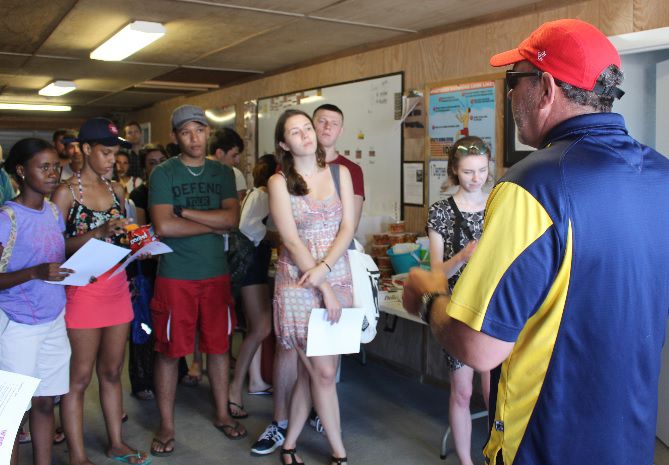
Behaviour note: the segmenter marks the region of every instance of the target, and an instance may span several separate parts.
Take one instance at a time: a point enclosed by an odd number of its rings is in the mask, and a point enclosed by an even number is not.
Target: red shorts
[[[231,292],[229,275],[200,280],[183,280],[160,277],[156,278],[154,296],[151,303],[155,341],[155,350],[171,358],[178,358],[193,353],[195,340],[196,329],[200,330],[200,351],[209,354],[223,354],[229,350],[229,337],[235,327],[234,314],[234,303]]]

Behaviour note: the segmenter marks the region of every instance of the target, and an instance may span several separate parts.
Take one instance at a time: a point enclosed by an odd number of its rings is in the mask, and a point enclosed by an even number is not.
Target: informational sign
[[[405,162],[403,165],[403,180],[404,204],[419,206],[423,206],[424,167],[423,162]]]
[[[457,187],[450,184],[447,172],[448,164],[448,160],[444,159],[434,159],[429,161],[428,200],[428,206],[453,194],[457,189]]]
[[[491,148],[492,155],[494,161],[496,152],[495,141],[495,85],[493,81],[480,82],[461,84],[431,89],[429,94],[428,117],[429,152],[430,157],[447,156],[449,148],[458,139],[467,136],[478,136]]]

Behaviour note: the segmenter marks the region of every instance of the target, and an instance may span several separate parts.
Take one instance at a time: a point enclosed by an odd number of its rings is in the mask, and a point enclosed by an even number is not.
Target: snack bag
[[[149,243],[153,242],[158,240],[153,232],[153,228],[149,225],[139,226],[135,224],[130,224],[125,227],[130,248],[133,254]]]

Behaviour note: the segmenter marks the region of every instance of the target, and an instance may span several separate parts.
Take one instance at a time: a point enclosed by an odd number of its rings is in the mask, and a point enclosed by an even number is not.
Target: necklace
[[[112,206],[116,205],[118,202],[110,181],[100,175],[100,180],[105,184],[112,196],[113,202]],[[77,178],[78,184],[79,194],[80,196],[79,203],[83,205],[84,200],[83,191],[83,184],[82,184],[80,171],[76,171],[75,174]]]
[[[309,172],[311,173],[301,172],[297,170],[296,171],[297,173],[304,178],[307,179],[312,177],[319,172],[319,168],[320,167],[316,166],[313,171]]]
[[[197,173],[192,170],[189,166],[184,163],[182,158],[183,157],[179,156],[179,159],[183,165],[192,176],[196,177],[200,176],[204,173],[206,165],[206,162],[202,165],[201,170]]]

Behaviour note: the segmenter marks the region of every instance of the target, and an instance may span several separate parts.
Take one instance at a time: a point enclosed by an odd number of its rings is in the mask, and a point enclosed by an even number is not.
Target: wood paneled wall
[[[495,53],[512,48],[543,22],[563,18],[578,18],[597,25],[607,36],[669,26],[669,2],[665,0],[601,0],[569,1],[550,0],[504,15],[500,18],[484,18],[477,23],[453,27],[430,36],[315,64],[190,98],[171,99],[134,114],[132,118],[142,122],[151,122],[154,140],[165,142],[170,140],[170,115],[172,110],[181,104],[188,103],[209,108],[236,104],[239,124],[241,123],[242,103],[247,100],[401,71],[405,73],[405,90],[422,89],[430,83],[467,78],[493,72],[488,63],[489,57]],[[404,207],[404,214],[408,229],[415,231],[423,231],[427,207]],[[404,160],[424,160],[424,141],[416,139],[405,139]]]

